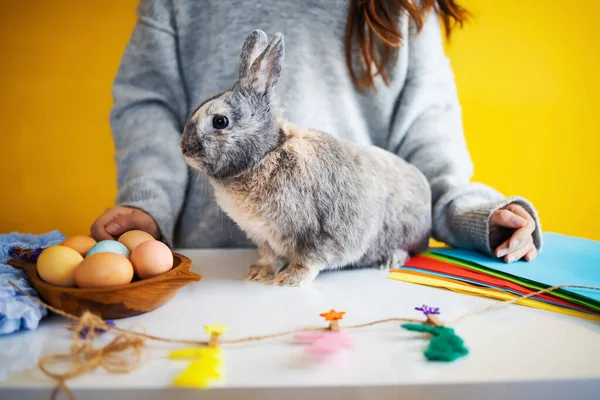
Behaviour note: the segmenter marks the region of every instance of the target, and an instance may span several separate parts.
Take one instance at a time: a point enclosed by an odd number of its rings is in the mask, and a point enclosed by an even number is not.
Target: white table
[[[224,347],[225,380],[206,391],[174,389],[171,380],[188,364],[167,359],[168,351],[181,347],[150,341],[142,368],[125,375],[110,375],[102,369],[70,381],[69,385],[80,399],[115,399],[122,398],[165,399],[174,395],[177,399],[207,398],[230,399],[296,399],[313,398],[342,399],[411,399],[454,398],[469,399],[542,398],[565,399],[600,398],[600,324],[519,306],[510,306],[482,313],[456,325],[457,332],[464,340],[471,353],[453,363],[427,362],[422,354],[427,342],[400,328],[399,323],[390,323],[351,331],[356,347],[323,360],[312,359],[289,337]],[[203,324],[220,322],[230,327],[225,337],[229,338],[283,331],[308,326],[327,325],[318,314],[333,309],[347,311],[341,326],[396,316],[421,318],[414,307],[423,303],[441,308],[441,320],[449,320],[492,301],[387,279],[387,272],[372,270],[341,271],[321,274],[311,287],[285,288],[243,281],[247,265],[257,258],[253,250],[195,250],[181,252],[192,259],[194,271],[202,275],[203,279],[184,288],[166,305],[148,314],[117,321],[120,327],[144,326],[148,333],[174,338],[206,339]],[[53,384],[35,366],[40,355],[68,351],[70,340],[64,319],[52,317],[44,320],[37,330],[0,338],[0,399],[47,399]]]

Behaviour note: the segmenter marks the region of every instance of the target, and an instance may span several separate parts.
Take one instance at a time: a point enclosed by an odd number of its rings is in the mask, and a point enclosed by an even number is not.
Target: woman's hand
[[[141,210],[135,208],[118,206],[108,209],[94,222],[91,228],[91,235],[96,241],[105,240],[113,240],[117,238],[126,231],[133,230],[141,230],[147,232],[157,240],[160,235],[159,229],[153,218],[148,214]]]
[[[519,205],[513,203],[508,205],[494,213],[491,218],[490,225],[490,245],[497,257],[502,258],[508,263],[516,261],[523,258],[527,261],[533,261],[537,255],[537,251],[534,244],[532,235],[536,228],[535,221],[524,208]]]

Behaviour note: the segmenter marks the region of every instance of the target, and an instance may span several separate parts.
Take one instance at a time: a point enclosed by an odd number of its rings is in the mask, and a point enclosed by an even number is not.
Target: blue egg
[[[130,252],[126,246],[119,242],[114,240],[104,240],[99,242],[92,246],[86,254],[86,257],[98,253],[105,252],[109,252],[118,254],[126,257],[130,257]]]

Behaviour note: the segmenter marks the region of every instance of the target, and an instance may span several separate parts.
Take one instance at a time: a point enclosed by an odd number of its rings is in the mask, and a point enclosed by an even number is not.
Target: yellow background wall
[[[599,198],[600,104],[600,26],[597,22],[600,3],[594,0],[580,0],[569,4],[556,0],[467,0],[462,3],[475,14],[475,19],[455,35],[448,49],[454,68],[463,108],[467,138],[476,166],[475,180],[492,185],[507,195],[519,194],[528,197],[539,209],[544,229],[600,240],[600,207],[596,206]],[[0,2],[0,164],[3,186],[0,202],[0,232],[20,231],[36,233],[59,229],[68,234],[88,233],[90,224],[103,210],[111,205],[116,193],[115,170],[108,119],[111,100],[110,88],[120,57],[135,21],[135,0],[89,1],[64,1],[25,0],[17,2]]]

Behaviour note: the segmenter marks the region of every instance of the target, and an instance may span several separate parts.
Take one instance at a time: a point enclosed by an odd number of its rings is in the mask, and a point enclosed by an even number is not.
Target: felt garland
[[[64,312],[49,305],[25,292],[13,282],[8,282],[26,296],[55,313],[76,322],[75,327],[71,328],[73,332],[73,341],[70,354],[44,356],[37,363],[43,373],[58,383],[50,398],[55,399],[61,389],[65,390],[71,399],[76,399],[66,384],[67,380],[102,367],[110,373],[127,373],[141,365],[141,355],[146,339],[164,342],[191,345],[196,347],[181,349],[170,353],[169,358],[175,360],[191,360],[190,364],[173,382],[177,386],[205,388],[213,381],[222,378],[221,345],[263,340],[294,334],[296,340],[309,342],[310,346],[304,349],[308,354],[327,355],[352,347],[352,340],[345,330],[361,328],[378,324],[396,321],[406,322],[401,326],[406,330],[429,334],[433,336],[423,354],[429,361],[451,362],[469,353],[463,341],[452,329],[438,320],[439,308],[424,306],[415,308],[425,314],[425,320],[396,317],[351,326],[341,327],[339,323],[345,313],[333,310],[320,314],[330,324],[326,327],[311,327],[260,336],[254,336],[230,340],[219,339],[228,328],[220,324],[205,325],[205,330],[210,336],[209,340],[182,340],[159,337],[136,331],[120,328],[87,311],[79,317]],[[477,313],[504,305],[513,304],[530,297],[567,287],[600,290],[600,287],[576,285],[558,285],[508,301],[499,301],[468,313],[454,320],[454,324]],[[51,372],[47,365],[57,361],[70,362],[73,366],[64,373]],[[110,343],[102,347],[94,347],[94,339],[113,330],[116,335]]]

